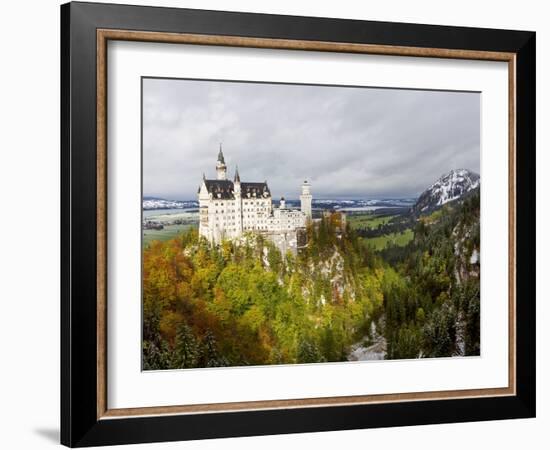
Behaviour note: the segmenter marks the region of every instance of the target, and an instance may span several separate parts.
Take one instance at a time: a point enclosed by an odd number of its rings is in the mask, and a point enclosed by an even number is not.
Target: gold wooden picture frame
[[[514,138],[515,110],[515,54],[506,52],[476,51],[429,48],[400,47],[366,44],[338,43],[315,41],[251,38],[229,36],[168,33],[103,29],[97,29],[97,84],[98,88],[97,105],[97,135],[98,149],[97,169],[98,177],[97,192],[98,268],[98,319],[97,324],[98,346],[98,419],[105,417],[122,417],[135,415],[216,412],[321,406],[327,406],[426,400],[439,400],[452,398],[489,397],[515,395],[515,209],[515,142]],[[107,345],[106,304],[107,240],[106,197],[107,139],[107,44],[108,40],[147,42],[174,44],[210,45],[255,48],[372,54],[398,56],[444,58],[508,62],[509,82],[509,141],[508,145],[509,175],[509,281],[509,384],[507,388],[498,388],[352,396],[206,404],[202,405],[180,405],[157,407],[111,409],[107,408],[107,366],[106,361]]]

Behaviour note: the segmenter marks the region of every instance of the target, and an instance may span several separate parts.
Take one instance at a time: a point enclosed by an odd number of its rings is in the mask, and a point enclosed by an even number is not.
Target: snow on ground
[[[477,264],[479,261],[479,254],[477,250],[478,249],[474,249],[470,258],[470,264]]]
[[[465,193],[476,188],[479,184],[479,178],[477,178],[466,169],[460,169],[452,171],[435,182],[428,190],[432,192],[432,196],[438,196],[438,206],[443,205],[460,197]]]
[[[386,355],[386,340],[382,338],[371,346],[365,347],[362,342],[357,343],[353,345],[349,354],[348,355],[348,361],[358,361],[379,360],[383,360]]]
[[[190,200],[191,201],[186,201],[170,200],[155,198],[145,198],[142,202],[142,207],[144,210],[167,209],[178,209],[198,207],[198,202]]]

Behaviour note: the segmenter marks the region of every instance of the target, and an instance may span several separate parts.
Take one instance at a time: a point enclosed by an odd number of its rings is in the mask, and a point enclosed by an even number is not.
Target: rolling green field
[[[198,225],[191,223],[185,224],[165,224],[163,230],[143,230],[143,247],[148,246],[149,243],[155,240],[164,241],[175,238],[179,234]],[[389,242],[395,245],[402,246],[406,245],[413,237],[413,231],[408,229],[401,233],[394,233],[378,237],[364,239],[374,250],[381,250],[385,248]],[[346,218],[352,228],[367,228],[372,229],[389,222],[394,216],[377,216],[371,213],[357,214],[350,215]],[[162,217],[160,216],[154,218],[158,219]]]
[[[401,246],[405,246],[413,239],[414,235],[413,231],[410,228],[401,233],[393,233],[386,235],[378,237],[363,239],[375,250],[383,250],[390,243],[394,245]]]
[[[151,242],[154,240],[165,241],[174,238],[179,234],[189,229],[198,226],[194,224],[182,224],[180,225],[165,225],[163,230],[143,230],[143,246],[147,246]]]
[[[374,214],[370,213],[364,214],[352,214],[347,216],[347,220],[352,228],[367,228],[371,229],[376,228],[380,225],[383,225],[389,222],[394,216],[378,216]]]
[[[400,233],[392,233],[377,237],[367,238],[363,238],[364,241],[376,251],[383,250],[390,243],[399,246],[405,246],[413,239],[414,235],[413,231],[411,229],[407,229]],[[347,216],[347,220],[351,227],[355,229],[376,229],[380,225],[384,225],[390,222],[390,220],[398,216],[395,215],[380,216],[371,212],[360,214],[351,214]]]

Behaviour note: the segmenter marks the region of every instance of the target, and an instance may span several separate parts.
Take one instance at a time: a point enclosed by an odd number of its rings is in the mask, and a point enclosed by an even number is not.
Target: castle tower
[[[240,176],[238,171],[238,167],[236,167],[233,186],[234,187],[235,209],[235,225],[236,235],[239,236],[242,234],[243,227],[242,216],[242,204],[241,187]]]
[[[301,211],[306,215],[308,219],[312,219],[312,196],[310,190],[310,185],[306,179],[302,186],[302,193],[300,196],[301,207]]]
[[[222,146],[220,142],[220,145],[217,162],[216,166],[217,178],[219,180],[225,180],[227,179],[226,174],[226,169],[227,169],[224,158],[222,150]]]
[[[198,191],[199,213],[199,235],[205,238],[210,241],[213,239],[212,230],[210,226],[209,205],[211,200],[211,197],[206,184],[206,177],[204,173],[203,173],[201,185],[199,187]]]

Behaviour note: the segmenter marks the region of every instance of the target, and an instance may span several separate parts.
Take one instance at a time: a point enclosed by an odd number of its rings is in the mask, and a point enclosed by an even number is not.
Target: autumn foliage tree
[[[479,246],[479,198],[474,196],[462,205],[446,209],[432,221],[418,221],[413,241],[404,247],[389,247],[381,252],[375,252],[338,216],[330,215],[307,227],[307,246],[296,254],[283,254],[265,237],[252,234],[246,235],[238,242],[225,241],[218,245],[211,245],[192,230],[166,242],[153,241],[143,249],[143,336],[142,350],[144,370],[247,365],[310,363],[347,360],[351,347],[356,343],[383,339],[388,359],[479,354],[479,277],[468,261]],[[457,248],[462,249],[466,256],[457,255]]]

